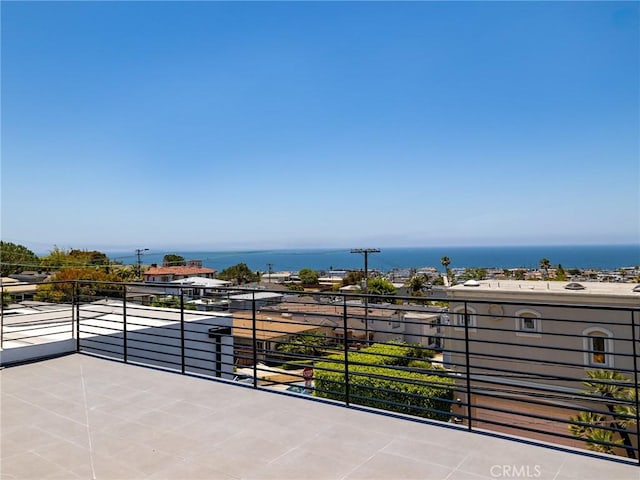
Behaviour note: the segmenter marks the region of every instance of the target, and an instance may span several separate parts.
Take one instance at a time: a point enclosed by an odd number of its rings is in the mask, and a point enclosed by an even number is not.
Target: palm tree
[[[451,262],[449,257],[447,256],[443,256],[440,261],[443,266],[444,268],[445,266],[445,272],[448,280],[449,279],[450,280],[450,273],[449,268],[448,268]],[[451,284],[451,283],[449,280],[449,284]]]
[[[445,266],[445,270],[448,270],[448,266],[449,266],[451,262],[449,257],[447,256],[443,256],[440,261],[443,266],[444,268]]]
[[[589,450],[610,454],[613,454],[614,445],[619,445],[623,441],[614,438],[614,431],[597,427],[606,423],[606,417],[598,413],[581,411],[576,415],[570,418],[571,422],[568,427],[571,434],[578,438],[585,440]]]
[[[539,263],[540,267],[545,273],[544,279],[548,278],[548,271],[551,266],[550,260],[545,257],[541,259]]]
[[[589,389],[585,392],[589,395],[599,395],[610,400],[605,403],[610,414],[606,416],[602,414],[593,412],[579,412],[576,416],[570,417],[569,431],[576,437],[585,440],[589,449],[605,453],[612,453],[614,445],[624,445],[628,457],[636,459],[635,451],[630,438],[626,429],[635,422],[637,407],[634,407],[635,393],[631,380],[618,372],[606,370],[587,371],[588,380],[583,383]],[[616,433],[620,435],[621,439],[614,439]]]

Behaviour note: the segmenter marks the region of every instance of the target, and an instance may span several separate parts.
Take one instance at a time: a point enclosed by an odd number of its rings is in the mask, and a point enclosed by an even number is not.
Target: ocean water
[[[560,264],[565,268],[578,268],[613,269],[640,265],[640,245],[581,245],[577,246],[523,246],[479,247],[424,247],[402,248],[380,248],[380,253],[369,253],[369,270],[389,271],[395,269],[430,267],[441,268],[440,258],[447,255],[451,261],[450,268],[482,267],[487,268],[537,268],[541,258],[548,258],[553,266]],[[363,255],[350,253],[350,249],[339,249],[254,250],[250,251],[148,251],[142,257],[142,263],[146,265],[154,263],[161,264],[163,256],[167,253],[175,253],[183,256],[187,259],[199,259],[203,261],[203,265],[219,271],[238,263],[246,263],[250,269],[257,271],[267,271],[271,263],[273,271],[297,271],[304,268],[316,270],[362,269],[364,264]],[[136,258],[132,252],[113,252],[108,255],[127,264],[135,264]]]

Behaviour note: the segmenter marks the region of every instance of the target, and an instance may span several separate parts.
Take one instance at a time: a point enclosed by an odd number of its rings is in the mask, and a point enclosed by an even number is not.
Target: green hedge
[[[390,342],[382,344],[376,344],[356,352],[349,352],[349,360],[350,364],[388,365],[408,366],[411,361],[433,358],[434,352],[419,346],[397,342]],[[328,358],[332,359],[343,360],[343,354],[329,356]]]
[[[281,368],[285,370],[293,370],[302,369],[306,367],[313,367],[314,359],[300,360],[292,360],[281,365],[280,369]]]
[[[416,347],[398,344],[376,344],[359,352],[350,352],[348,357],[349,361],[350,403],[357,404],[402,413],[445,421],[450,419],[451,402],[453,398],[454,381],[444,372],[434,369],[433,374],[422,373],[402,369],[410,363]],[[345,388],[344,355],[332,355],[323,362],[316,363],[314,368],[315,396],[342,401],[346,401]]]

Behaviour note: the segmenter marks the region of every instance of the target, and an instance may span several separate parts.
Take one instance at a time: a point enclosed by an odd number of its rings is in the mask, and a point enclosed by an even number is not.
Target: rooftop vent
[[[564,288],[568,290],[584,290],[586,287],[579,283],[575,282],[571,282],[571,283],[566,284]]]
[[[477,281],[473,279],[471,279],[464,282],[463,286],[468,287],[479,287],[480,285],[481,284]]]
[[[640,293],[640,284],[639,284],[635,286],[632,290],[634,292]]]

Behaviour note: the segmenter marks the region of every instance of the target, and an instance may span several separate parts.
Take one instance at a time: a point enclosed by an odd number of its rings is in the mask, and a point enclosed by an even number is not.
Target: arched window
[[[527,333],[531,333],[536,334],[541,332],[541,314],[533,310],[524,309],[518,311],[515,313],[516,329],[517,332]]]
[[[613,334],[609,331],[601,327],[594,327],[586,329],[583,333],[585,357],[585,364],[594,367],[613,367]]]
[[[465,325],[471,328],[476,327],[476,310],[471,307],[467,307],[465,312],[465,306],[460,306],[453,309],[454,326],[460,328],[464,328]]]

